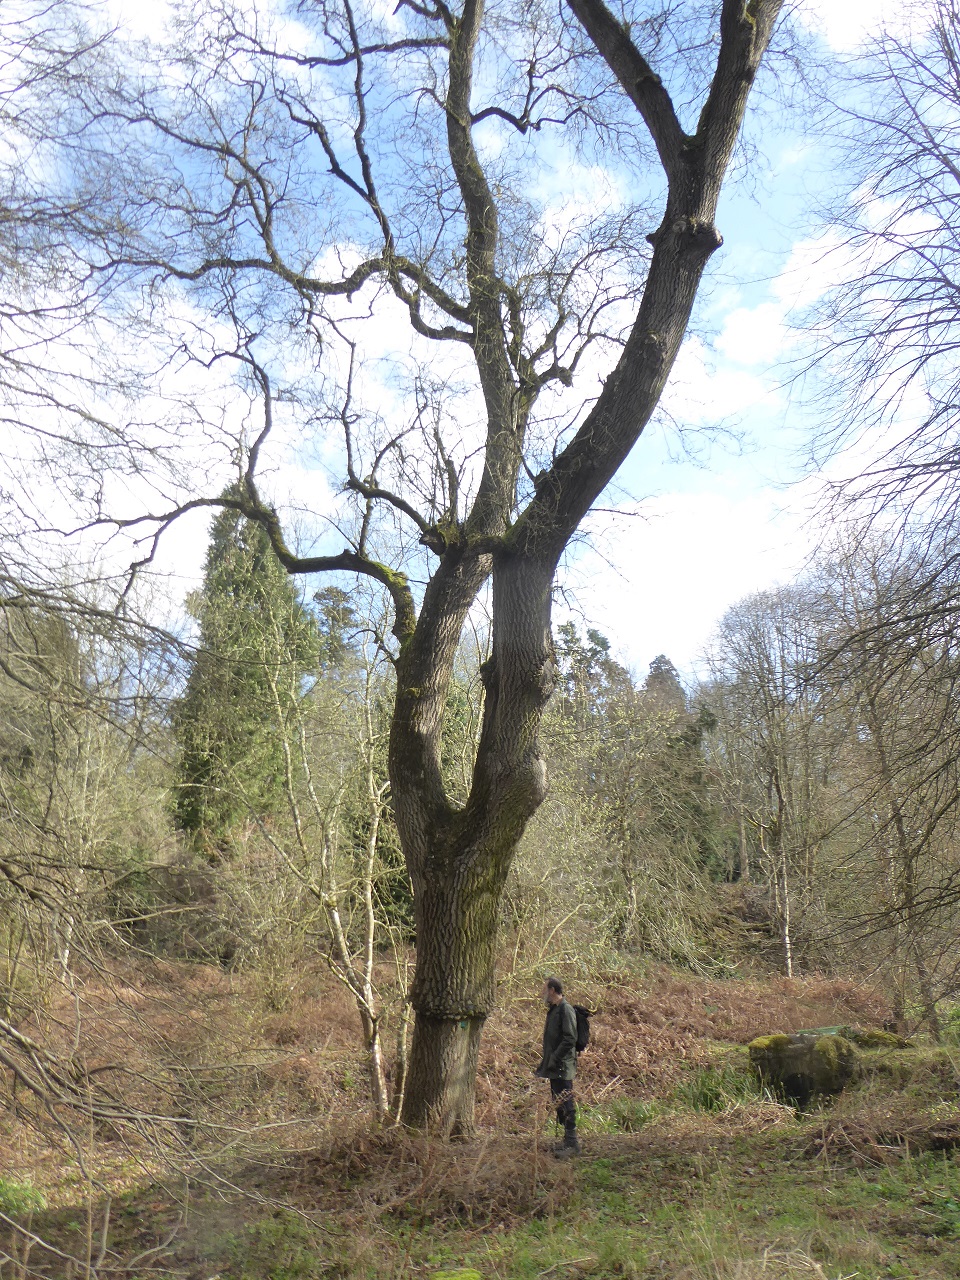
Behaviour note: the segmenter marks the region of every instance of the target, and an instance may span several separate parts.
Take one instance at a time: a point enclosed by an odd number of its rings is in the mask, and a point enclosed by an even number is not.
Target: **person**
[[[535,1072],[538,1077],[549,1080],[558,1123],[563,1126],[564,1135],[562,1143],[554,1150],[558,1156],[579,1155],[581,1148],[577,1133],[576,1112],[573,1088],[576,1071],[577,1016],[573,1006],[565,1000],[561,980],[551,976],[544,983],[541,996],[547,1008],[543,1037],[543,1053],[541,1061]]]

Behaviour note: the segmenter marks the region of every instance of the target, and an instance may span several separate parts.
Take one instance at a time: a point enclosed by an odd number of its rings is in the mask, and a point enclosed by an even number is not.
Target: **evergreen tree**
[[[716,867],[716,820],[705,763],[703,738],[713,721],[708,711],[691,712],[674,665],[662,654],[654,660],[642,685],[635,685],[629,673],[611,657],[609,640],[593,628],[583,638],[572,623],[558,627],[556,643],[560,691],[546,726],[556,793],[566,793],[568,805],[579,809],[578,839],[595,850],[589,876],[609,936],[620,944],[699,968],[705,961],[703,941],[714,899],[707,884]]]
[[[285,716],[302,693],[305,678],[320,656],[321,640],[315,620],[300,604],[294,586],[273,552],[263,529],[232,509],[223,508],[213,522],[201,590],[188,601],[199,626],[200,636],[183,695],[174,711],[173,723],[181,752],[173,805],[176,825],[209,851],[221,847],[232,829],[252,815],[268,817],[281,808],[283,792],[283,737]]]
[[[573,716],[583,722],[602,716],[628,692],[633,690],[629,672],[611,657],[609,640],[598,631],[591,628],[587,630],[585,639],[580,636],[574,623],[568,622],[558,626],[555,641],[555,649],[559,670],[559,687],[562,697],[562,710],[565,715]]]
[[[324,675],[338,668],[348,668],[357,664],[356,636],[364,628],[352,604],[350,595],[341,588],[334,586],[327,586],[317,591],[312,598],[316,607],[316,623],[318,639],[318,668]]]
[[[643,685],[643,701],[648,710],[680,714],[686,711],[686,697],[676,669],[670,659],[661,654],[656,657],[650,665],[648,674]]]

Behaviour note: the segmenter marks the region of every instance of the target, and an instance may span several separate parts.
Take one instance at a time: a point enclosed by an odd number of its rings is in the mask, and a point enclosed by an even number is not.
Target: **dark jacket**
[[[577,1017],[574,1008],[564,998],[557,1004],[550,1007],[546,1016],[543,1038],[543,1057],[535,1073],[542,1078],[572,1081],[576,1074],[576,1055]]]

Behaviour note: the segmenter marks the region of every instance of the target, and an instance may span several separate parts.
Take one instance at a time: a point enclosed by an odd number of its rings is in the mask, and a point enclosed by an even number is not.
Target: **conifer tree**
[[[190,609],[199,625],[199,641],[183,694],[175,709],[173,722],[181,753],[173,803],[176,825],[209,852],[221,848],[233,828],[251,817],[269,818],[283,805],[282,738],[285,717],[303,691],[304,680],[319,657],[320,639],[315,620],[300,604],[293,584],[276,557],[262,528],[226,507],[213,520],[202,588],[190,598]]]

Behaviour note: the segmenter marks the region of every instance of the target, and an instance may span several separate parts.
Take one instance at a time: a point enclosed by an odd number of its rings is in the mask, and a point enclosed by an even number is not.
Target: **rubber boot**
[[[554,1153],[557,1158],[564,1159],[574,1156],[580,1155],[582,1150],[577,1134],[575,1125],[565,1128],[563,1143],[555,1148]]]

